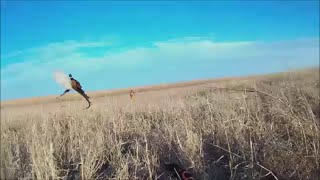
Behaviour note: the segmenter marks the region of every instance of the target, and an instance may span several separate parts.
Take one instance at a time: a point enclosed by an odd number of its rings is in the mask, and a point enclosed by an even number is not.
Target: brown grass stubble
[[[257,179],[261,178],[280,179],[316,179],[320,176],[319,157],[320,144],[319,135],[319,90],[317,86],[319,82],[319,76],[317,71],[302,73],[291,73],[287,75],[272,76],[265,79],[226,83],[224,86],[232,89],[209,89],[199,90],[184,97],[176,97],[174,92],[170,95],[148,93],[138,96],[136,104],[127,104],[129,97],[112,97],[86,111],[80,110],[76,103],[67,104],[64,108],[51,112],[45,111],[45,107],[35,106],[44,108],[17,116],[14,109],[3,110],[1,114],[1,179],[96,179],[169,179],[170,175],[163,166],[163,162],[174,162],[186,168],[198,179]],[[250,87],[256,92],[244,91],[233,91]]]

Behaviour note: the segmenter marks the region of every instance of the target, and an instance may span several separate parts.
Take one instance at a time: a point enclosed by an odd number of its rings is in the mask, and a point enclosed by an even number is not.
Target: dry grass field
[[[320,178],[320,143],[319,68],[262,76],[203,81],[151,87],[136,88],[136,101],[130,102],[128,90],[88,93],[93,103],[91,108],[84,110],[87,104],[80,96],[69,94],[59,100],[50,97],[1,103],[1,179],[150,179],[177,179],[174,174],[166,169],[165,163],[175,163],[185,168],[198,180],[221,179],[294,179],[314,180]]]

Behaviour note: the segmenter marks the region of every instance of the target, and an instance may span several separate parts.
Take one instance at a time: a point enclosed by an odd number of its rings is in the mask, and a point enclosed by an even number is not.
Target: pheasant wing
[[[72,89],[70,82],[70,81],[67,75],[66,76],[63,72],[57,71],[55,71],[53,76],[55,81],[60,85],[67,89]]]

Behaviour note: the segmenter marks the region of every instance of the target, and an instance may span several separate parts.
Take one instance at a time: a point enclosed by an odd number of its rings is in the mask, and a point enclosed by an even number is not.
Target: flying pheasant
[[[71,74],[69,74],[70,80],[70,82],[71,88],[69,88],[66,89],[63,94],[60,95],[60,97],[64,95],[70,91],[72,87],[72,89],[73,89],[78,92],[78,93],[84,97],[89,104],[89,107],[88,105],[87,109],[91,106],[91,102],[89,100],[90,97],[86,94],[82,88],[81,84],[75,79],[73,78]]]

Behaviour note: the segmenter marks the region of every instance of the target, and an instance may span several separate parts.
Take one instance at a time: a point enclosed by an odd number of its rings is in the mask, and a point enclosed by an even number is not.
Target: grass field
[[[203,81],[139,88],[134,102],[130,102],[128,90],[88,93],[92,98],[93,105],[89,110],[83,110],[88,104],[77,95],[67,95],[58,101],[52,97],[1,102],[1,179],[151,179],[174,179],[173,173],[166,170],[164,163],[171,162],[186,168],[197,179],[316,179],[320,177],[320,143],[319,68],[262,76]]]

